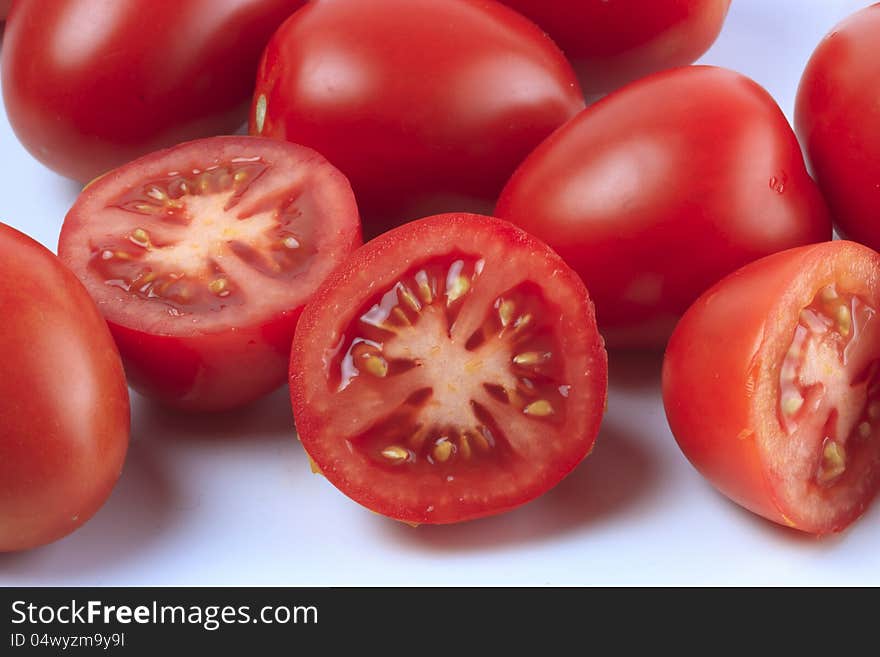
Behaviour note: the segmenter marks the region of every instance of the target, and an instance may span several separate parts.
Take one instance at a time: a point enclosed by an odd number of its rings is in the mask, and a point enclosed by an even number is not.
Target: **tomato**
[[[2,55],[3,94],[10,123],[19,139],[31,154],[54,171],[83,182],[139,156],[193,138],[235,132],[244,122],[259,58],[272,33],[305,0],[34,0],[20,4],[6,30]]]
[[[730,70],[699,66],[658,73],[619,90],[588,109],[545,141],[520,167],[502,194],[495,212],[549,243],[583,277],[596,303],[601,327],[612,346],[655,347],[664,344],[680,314],[709,286],[743,264],[779,250],[831,238],[831,221],[820,193],[806,171],[799,145],[785,117],[770,96],[754,82]]]
[[[796,104],[796,127],[817,180],[829,203],[839,232],[876,249],[880,248],[880,110],[876,90],[880,83],[880,6],[876,4],[854,14],[836,27],[821,43],[808,63],[799,87]]]
[[[507,178],[523,158],[550,133],[585,106],[574,73],[554,44],[531,23],[497,3],[477,0],[438,1],[434,0],[324,0],[307,5],[284,23],[269,44],[260,65],[250,124],[251,134],[290,140],[316,149],[349,177],[358,199],[368,236],[405,221],[441,211],[489,210]]]
[[[122,470],[129,438],[129,401],[121,361],[104,321],[79,281],[47,249],[15,230],[0,223],[0,278],[7,282],[0,290],[0,471],[0,552],[28,549],[61,539],[87,521],[109,496]]]
[[[0,0],[0,20],[5,20],[9,13],[11,6],[12,0]]]
[[[730,0],[552,0],[501,0],[506,4],[533,20],[550,34],[575,66],[586,94],[599,94],[609,92],[631,81],[657,71],[690,64],[700,57],[718,37],[730,6]]]
[[[295,324],[303,307],[329,272],[361,243],[357,209],[350,186],[342,174],[309,148],[252,137],[218,137],[195,141],[146,156],[104,176],[85,189],[65,219],[59,243],[59,256],[81,278],[106,318],[122,354],[131,384],[139,391],[172,405],[191,410],[219,410],[245,404],[281,385],[285,380]]]
[[[663,369],[663,395],[670,426],[682,450],[698,470],[732,500],[773,521],[817,535],[842,530],[863,512],[880,485],[880,375],[880,255],[853,242],[835,241],[788,250],[747,265],[709,290],[687,311],[669,342]]]
[[[586,289],[575,273],[544,245],[508,223],[477,215],[456,214],[428,217],[392,231],[367,244],[329,278],[306,309],[296,333],[291,362],[291,393],[298,434],[317,469],[345,494],[373,511],[411,524],[456,522],[503,512],[539,496],[562,480],[593,448],[606,399],[607,360]]]

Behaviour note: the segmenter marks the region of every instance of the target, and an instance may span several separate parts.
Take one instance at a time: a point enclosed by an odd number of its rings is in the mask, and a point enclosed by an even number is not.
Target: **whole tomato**
[[[798,142],[781,110],[765,90],[743,75],[721,68],[694,66],[658,73],[626,86],[585,110],[536,149],[517,171],[502,194],[496,212],[549,243],[582,276],[596,304],[600,327],[613,347],[658,347],[664,344],[681,313],[710,285],[747,262],[780,250],[831,238],[831,221],[820,192],[807,173]]]
[[[36,0],[17,5],[6,29],[2,55],[3,95],[10,122],[19,139],[32,155],[56,172],[83,182],[146,153],[193,138],[235,132],[244,121],[260,54],[273,32],[304,0]]]
[[[501,4],[479,0],[319,0],[296,12],[273,36],[260,65],[250,124],[251,134],[289,140],[315,149],[347,175],[356,193],[368,237],[407,220],[446,210],[488,210],[517,164],[543,139],[585,106],[573,71],[557,47],[533,24]]]
[[[718,37],[730,5],[729,0],[580,0],[500,0],[505,4],[519,11],[545,29],[566,54],[578,72],[584,91],[589,94],[606,93],[638,78],[660,70],[690,64],[701,56]]]
[[[841,234],[880,250],[880,104],[877,90],[880,86],[880,4],[875,4],[854,14],[835,27],[816,49],[806,68],[799,87],[796,105],[796,128],[819,184],[831,208],[837,226]]]
[[[15,283],[0,287],[0,483],[0,552],[26,549],[54,541],[70,533],[88,520],[107,499],[122,469],[129,437],[129,402],[121,361],[105,322],[82,285],[48,250],[14,229],[0,223],[0,278]]]

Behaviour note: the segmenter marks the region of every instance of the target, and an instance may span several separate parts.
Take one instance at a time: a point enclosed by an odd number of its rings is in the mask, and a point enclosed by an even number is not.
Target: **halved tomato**
[[[503,512],[535,498],[557,484],[588,454],[594,444],[606,400],[607,359],[586,288],[576,274],[548,247],[505,221],[476,215],[454,214],[427,218],[398,228],[367,244],[329,278],[306,309],[296,333],[291,363],[291,394],[300,439],[318,469],[345,494],[374,511],[410,523],[450,523]]]
[[[218,137],[188,143],[141,158],[98,179],[85,189],[67,216],[60,236],[59,255],[84,283],[106,318],[123,357],[130,380],[134,388],[175,406],[197,410],[216,410],[244,404],[281,385],[285,378],[294,328],[303,307],[329,272],[360,244],[360,228],[355,200],[346,178],[314,151],[297,145],[250,137]]]
[[[877,492],[880,477],[880,254],[852,242],[836,241],[784,251],[747,265],[710,289],[687,311],[671,338],[664,363],[663,392],[667,415],[678,444],[697,469],[727,496],[752,511],[784,525],[819,535],[842,530],[860,515]]]

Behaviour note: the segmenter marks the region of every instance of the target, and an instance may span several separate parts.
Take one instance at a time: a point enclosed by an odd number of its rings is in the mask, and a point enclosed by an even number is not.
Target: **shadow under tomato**
[[[95,515],[74,533],[55,543],[21,553],[0,554],[0,578],[14,576],[16,572],[39,573],[39,585],[49,585],[91,572],[105,570],[111,565],[118,565],[128,560],[136,560],[141,551],[149,548],[151,542],[171,524],[179,520],[174,517],[176,494],[174,486],[167,476],[161,460],[149,444],[136,440],[130,446],[122,475],[109,499]],[[34,584],[34,581],[21,581],[22,585]],[[34,580],[29,576],[25,576],[25,580]],[[96,580],[91,584],[100,584],[100,580]]]
[[[248,440],[265,437],[294,438],[295,432],[288,387],[284,386],[278,390],[240,409],[214,413],[195,413],[176,410],[132,392],[133,410],[132,426],[137,427],[140,435],[149,440],[179,439],[190,441],[205,441],[210,442]]]
[[[507,514],[455,525],[441,526],[426,525],[413,529],[399,523],[376,518],[401,540],[439,551],[459,551],[496,548],[501,545],[545,541],[566,533],[579,531],[633,507],[650,495],[657,482],[657,464],[643,444],[607,423],[602,429],[593,453],[556,487],[540,498]]]

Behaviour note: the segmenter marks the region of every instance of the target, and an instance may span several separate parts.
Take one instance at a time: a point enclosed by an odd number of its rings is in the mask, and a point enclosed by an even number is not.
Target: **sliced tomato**
[[[355,200],[346,178],[313,150],[295,145],[252,137],[218,137],[188,143],[144,157],[98,179],[86,188],[66,217],[59,244],[59,254],[85,284],[107,320],[121,351],[132,386],[144,393],[185,409],[214,410],[245,404],[279,386],[285,379],[294,327],[304,305],[331,270],[360,244],[360,228]]]
[[[476,215],[458,214],[426,218],[389,232],[361,248],[324,284],[304,313],[295,338],[291,364],[291,392],[299,438],[319,470],[344,493],[373,511],[410,523],[450,523],[503,512],[531,500],[558,483],[586,456],[594,444],[606,400],[607,359],[587,291],[577,275],[548,247],[505,221]]]
[[[838,241],[793,249],[758,260],[726,278],[702,296],[685,315],[671,338],[664,363],[663,392],[668,419],[679,445],[698,470],[734,501],[778,523],[819,535],[842,530],[864,511],[880,484],[880,254],[852,242]]]

